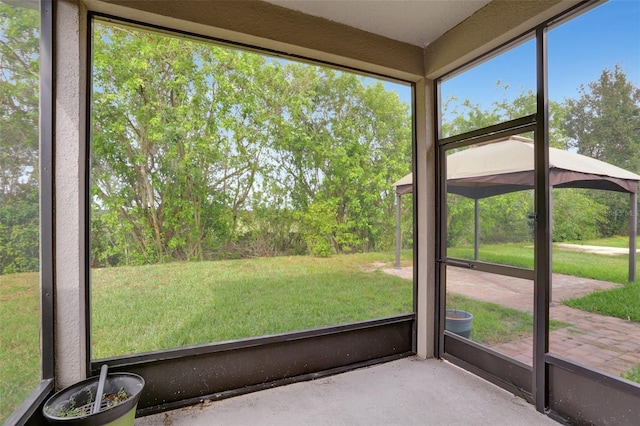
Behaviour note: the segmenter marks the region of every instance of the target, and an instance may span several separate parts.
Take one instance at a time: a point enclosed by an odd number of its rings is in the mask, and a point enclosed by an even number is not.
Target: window
[[[412,131],[409,86],[267,55],[98,20],[93,25],[93,86],[91,156],[91,335],[93,359],[290,332],[410,313],[413,309],[413,282],[381,271],[393,267],[395,236],[395,192],[392,184],[412,170]],[[411,227],[404,218],[403,262],[411,264]],[[411,217],[411,198],[403,202],[405,216]]]
[[[440,106],[441,128],[441,137],[445,138],[536,113],[535,92],[535,40],[527,40],[471,68],[443,80],[440,85],[442,102]]]
[[[560,153],[586,157],[584,164],[593,165],[592,177],[568,187],[553,188],[553,279],[551,318],[572,324],[567,328],[550,332],[550,352],[600,371],[640,383],[640,354],[636,336],[640,335],[640,282],[636,263],[634,284],[634,255],[630,255],[630,248],[637,233],[637,183],[640,178],[640,36],[637,23],[640,19],[640,3],[611,0],[549,30],[549,92],[551,116],[550,126],[551,144]]]
[[[53,314],[52,279],[51,150],[51,94],[40,88],[51,87],[51,64],[48,59],[51,46],[51,2],[0,2],[0,307],[0,341],[0,421],[20,422],[52,388],[53,366],[52,341]],[[29,396],[30,402],[22,403]]]

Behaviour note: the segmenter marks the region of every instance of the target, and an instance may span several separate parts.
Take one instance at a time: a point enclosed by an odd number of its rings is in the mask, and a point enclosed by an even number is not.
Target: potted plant
[[[145,382],[143,378],[135,374],[129,373],[115,373],[107,374],[105,364],[99,376],[92,377],[59,391],[47,400],[43,408],[43,414],[49,423],[53,425],[94,426],[102,425],[117,426],[134,426],[135,413],[138,401]]]
[[[456,334],[469,339],[471,333],[473,316],[470,312],[460,310],[452,309],[447,309],[445,319],[445,329]]]

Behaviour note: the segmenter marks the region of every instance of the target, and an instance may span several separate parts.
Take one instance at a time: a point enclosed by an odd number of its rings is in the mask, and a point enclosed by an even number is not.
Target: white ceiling
[[[264,0],[270,3],[343,24],[423,48],[492,0]]]

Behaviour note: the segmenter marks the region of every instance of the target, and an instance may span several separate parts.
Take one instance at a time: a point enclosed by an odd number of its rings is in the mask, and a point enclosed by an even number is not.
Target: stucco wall
[[[55,130],[54,134],[55,182],[55,334],[56,384],[61,387],[69,385],[85,377],[87,357],[86,349],[85,290],[85,209],[84,196],[85,192],[86,114],[86,11],[80,3],[72,0],[59,0],[57,4],[55,31],[56,72],[55,81]]]

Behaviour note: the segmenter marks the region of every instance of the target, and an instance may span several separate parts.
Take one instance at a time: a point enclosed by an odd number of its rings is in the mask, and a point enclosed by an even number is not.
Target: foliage
[[[534,92],[530,90],[520,93],[512,99],[508,99],[508,85],[502,85],[498,81],[497,88],[502,89],[504,94],[502,100],[493,100],[490,109],[483,109],[481,104],[475,104],[467,99],[461,102],[455,96],[446,100],[443,106],[442,117],[454,117],[450,119],[444,119],[442,125],[442,132],[444,137],[463,133],[536,113],[536,97]],[[550,146],[566,150],[568,142],[560,124],[564,122],[565,108],[561,103],[550,100],[548,106],[549,112]]]
[[[0,2],[0,269],[0,274],[16,272],[36,271],[39,267],[38,153],[39,85],[39,15],[37,11]]]
[[[571,241],[578,241],[582,240],[593,239],[601,235],[600,232],[601,226],[606,220],[606,206],[598,203],[590,195],[595,191],[570,188],[553,189],[553,230],[552,234],[554,242]]]
[[[533,223],[529,217],[534,212],[532,191],[523,191],[486,198],[479,201],[480,217],[480,239],[483,244],[512,243],[533,240]],[[454,98],[446,100],[442,116],[454,118],[443,123],[443,135],[453,135],[462,133],[535,113],[536,109],[536,95],[531,91],[521,93],[512,100],[508,100],[506,95],[508,86],[503,86],[505,95],[503,100],[493,102],[490,109],[483,109],[481,105],[466,100],[460,103]],[[473,245],[474,238],[474,201],[458,195],[449,194],[447,206],[448,247],[463,247]],[[565,111],[562,105],[550,100],[549,104],[551,133],[550,138],[552,146],[565,149],[567,141],[559,125],[564,118]]]
[[[380,83],[372,83],[356,75],[320,67],[272,59],[262,55],[100,23],[94,36],[94,122],[92,162],[92,261],[94,265],[144,264],[172,260],[200,260],[265,255],[314,253],[319,256],[390,248],[393,244],[394,196],[391,184],[409,170],[411,161],[411,129],[408,107]]]
[[[640,173],[640,99],[640,90],[629,81],[620,66],[616,65],[614,69],[605,69],[598,80],[580,87],[581,96],[577,99],[566,99],[567,111],[563,130],[570,139],[569,146],[577,149],[578,153],[610,163],[635,173]],[[601,235],[608,236],[627,232],[628,214],[628,197],[622,197],[618,194],[601,192],[593,195],[594,200],[608,207],[607,220],[601,224]]]

